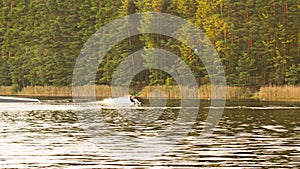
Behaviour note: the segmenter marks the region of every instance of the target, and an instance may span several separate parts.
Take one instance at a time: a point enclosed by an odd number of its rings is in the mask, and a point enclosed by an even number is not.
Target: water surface
[[[284,102],[249,102],[244,101],[234,102],[228,102],[221,120],[209,140],[201,140],[199,136],[205,123],[209,109],[209,102],[201,101],[201,106],[196,122],[186,137],[168,151],[150,160],[143,160],[117,159],[110,156],[109,152],[103,150],[99,145],[95,145],[89,134],[83,128],[71,103],[60,103],[53,101],[39,104],[23,103],[7,103],[0,104],[0,168],[52,167],[75,168],[132,167],[163,167],[167,168],[200,167],[240,167],[253,168],[283,167],[300,168],[300,104]],[[140,138],[156,136],[177,117],[178,109],[165,108],[163,113],[155,120],[144,124],[131,122],[127,119],[122,117],[116,110],[106,108],[100,114],[104,121],[110,124],[106,130],[118,131],[121,136]],[[177,100],[168,102],[169,107],[179,107]],[[117,142],[117,140],[111,140],[112,144]],[[89,109],[81,111],[88,113]],[[131,149],[130,145],[124,148]],[[146,106],[148,101],[143,101]]]

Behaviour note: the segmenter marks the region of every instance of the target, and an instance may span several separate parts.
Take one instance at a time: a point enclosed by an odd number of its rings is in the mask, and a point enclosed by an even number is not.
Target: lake
[[[145,148],[141,151],[133,140],[155,137],[166,130],[166,126],[170,126],[178,116],[180,109],[180,104],[178,100],[167,100],[168,107],[159,110],[161,114],[153,114],[153,117],[147,117],[147,121],[134,122],[125,118],[119,112],[129,115],[132,110],[119,110],[107,108],[103,108],[96,114],[91,112],[86,104],[81,110],[74,110],[74,106],[70,103],[56,100],[46,100],[39,104],[29,103],[0,103],[0,168],[27,168],[32,167],[43,168],[48,167],[71,168],[113,168],[136,167],[140,168],[149,167],[169,168],[200,167],[223,167],[260,168],[279,167],[300,168],[300,103],[290,102],[227,101],[222,117],[209,139],[200,138],[210,107],[210,101],[201,101],[197,118],[193,121],[192,128],[184,135],[173,135],[174,138],[179,137],[179,141],[164,152],[149,159],[142,159],[138,160],[124,154],[123,158],[112,156],[110,151],[122,152],[136,149],[135,156],[141,156],[147,152]],[[106,145],[101,145],[91,132],[98,135],[101,141],[109,141]],[[99,119],[109,125],[92,128],[93,124],[99,124]],[[92,117],[95,121],[89,125],[89,120],[86,124],[83,119]],[[109,137],[110,132],[117,133],[118,137]],[[152,144],[160,144],[161,138]],[[144,105],[148,104],[146,100],[142,100]],[[183,111],[191,111],[196,109],[192,108]],[[167,140],[161,145],[168,145]],[[131,143],[122,145],[123,141]],[[102,138],[111,138],[108,140]]]

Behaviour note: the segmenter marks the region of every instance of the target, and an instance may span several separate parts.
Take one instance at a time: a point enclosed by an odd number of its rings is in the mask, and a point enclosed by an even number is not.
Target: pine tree
[[[46,6],[49,14],[44,17],[44,22],[47,17],[47,22],[42,23],[42,27],[43,33],[41,41],[45,49],[44,56],[42,60],[45,64],[44,69],[44,74],[45,78],[44,83],[50,85],[61,86],[70,85],[71,83],[72,75],[75,59],[78,55],[81,47],[81,45],[78,33],[77,26],[78,21],[77,12],[79,8],[79,4],[68,0],[68,3],[57,1],[52,1],[48,0]]]
[[[238,66],[237,64],[236,70],[238,73],[238,78],[236,80],[236,84],[239,86],[248,86],[246,87],[252,86],[254,85],[252,81],[249,79],[251,79],[256,68],[255,67],[255,59],[249,57],[247,53],[243,53],[240,57],[238,61]]]
[[[28,32],[27,26],[28,22],[27,13],[29,9],[29,1],[3,1],[3,7],[2,15],[6,15],[5,19],[4,24],[6,24],[6,30],[3,36],[3,41],[2,48],[1,52],[4,60],[7,60],[11,74],[10,73],[13,87],[15,91],[19,90],[25,86],[29,85],[29,83],[25,76],[28,73],[30,65],[28,64],[29,58],[28,56],[30,52],[30,48],[26,47],[27,42]]]
[[[0,49],[0,85],[3,85],[8,86],[12,84],[10,75],[9,66],[6,59],[8,59],[3,55],[2,51],[2,47]],[[0,4],[0,12],[1,10],[0,17],[0,46],[2,46],[3,46],[4,42],[4,35],[7,29],[6,20],[7,20],[5,12],[7,10],[3,3],[3,1],[1,1]]]
[[[146,66],[153,67],[153,65],[158,65],[161,67],[160,70],[154,69],[149,69],[149,73],[148,77],[150,82],[146,82],[150,85],[160,85],[165,84],[165,79],[170,76],[165,72],[161,71],[162,69],[163,63],[166,63],[164,59],[166,59],[162,55],[159,60],[153,57],[152,54],[153,56],[152,50],[148,50],[142,57],[144,58]],[[148,34],[146,35],[142,35],[140,39],[144,44],[144,48],[147,49],[158,48],[163,49],[167,46],[169,39],[169,38],[162,35],[154,34]],[[138,3],[137,4],[138,9],[141,11],[149,11],[164,12],[168,12],[170,4],[170,1],[165,0],[153,1],[146,0]],[[142,18],[142,23],[143,21],[144,27],[140,28],[145,30],[143,31],[146,31],[150,29],[150,27],[146,27],[147,23],[152,23],[160,19],[158,18],[154,18],[154,16],[150,14]],[[162,28],[162,24],[158,23],[159,24],[155,26],[157,26],[161,29],[167,29],[167,27]]]
[[[96,29],[97,18],[96,17],[98,9],[96,5],[98,4],[94,1],[90,0],[84,0],[80,5],[78,12],[78,15],[80,20],[77,26],[77,27],[79,30],[79,35],[81,39],[81,43],[84,44],[91,35],[95,33]]]
[[[254,0],[238,1],[230,0],[214,1],[192,0],[188,1],[180,0],[124,0],[120,1],[102,0],[81,0],[77,1],[47,0],[1,0],[0,5],[0,85],[12,85],[16,91],[30,85],[52,85],[63,86],[70,85],[75,61],[84,43],[101,27],[117,18],[137,12],[155,11],[177,15],[193,23],[205,33],[219,53],[226,71],[228,85],[257,86],[272,84],[280,85],[285,84],[299,84],[299,64],[300,60],[299,43],[299,2],[292,0],[272,0],[260,1]],[[191,49],[176,40],[162,35],[152,34],[147,34],[131,37],[131,32],[127,31],[129,38],[115,45],[113,49],[107,53],[103,61],[99,66],[96,79],[92,80],[94,75],[89,74],[84,78],[83,83],[110,84],[112,73],[123,59],[132,53],[144,47],[145,49],[156,48],[166,49],[177,55],[188,64],[196,78],[203,78],[206,74],[205,66],[196,59],[195,49]],[[170,77],[167,73],[157,70],[147,70],[139,75],[132,81],[146,81],[152,85],[161,85],[170,82]],[[151,61],[151,51],[143,56],[144,60],[160,66],[165,61],[163,56]],[[184,25],[181,29],[183,33],[181,38],[187,41],[192,41],[194,37]],[[150,15],[142,18],[142,22],[149,23],[155,19]],[[96,60],[87,60],[87,64],[95,64]],[[210,53],[203,52],[203,57],[209,57]],[[161,25],[161,29],[169,29]],[[199,44],[204,39],[199,38]]]
[[[293,64],[286,70],[285,75],[285,82],[289,85],[294,85],[298,83],[300,79],[300,64],[296,65],[297,64]]]
[[[201,71],[200,75],[205,76],[203,77],[208,78],[206,71],[207,68],[208,69],[212,72],[216,72],[215,73],[210,75],[215,77],[209,77],[209,78],[213,78],[219,76],[221,71],[220,67],[219,66],[221,65],[215,65],[220,62],[217,60],[212,60],[212,51],[208,48],[206,47],[210,47],[210,43],[211,42],[213,46],[214,46],[217,52],[223,54],[219,56],[224,60],[226,59],[225,54],[224,56],[224,46],[223,35],[225,28],[226,23],[222,17],[220,17],[220,4],[216,2],[212,2],[197,0],[198,4],[196,13],[195,17],[196,17],[195,23],[199,28],[201,31],[202,29],[207,39],[201,39],[199,40],[200,42],[203,46],[203,53],[201,54],[203,58],[207,61],[206,66],[207,67],[201,67],[200,66],[199,71]],[[209,43],[208,41],[207,43],[208,38],[210,41]]]

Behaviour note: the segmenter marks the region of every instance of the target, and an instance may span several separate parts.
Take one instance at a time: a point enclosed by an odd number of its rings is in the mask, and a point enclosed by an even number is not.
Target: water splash
[[[116,98],[108,98],[101,101],[98,101],[98,104],[102,106],[115,107],[126,107],[139,106],[131,102],[129,98],[130,96],[128,95],[126,96],[124,96]]]

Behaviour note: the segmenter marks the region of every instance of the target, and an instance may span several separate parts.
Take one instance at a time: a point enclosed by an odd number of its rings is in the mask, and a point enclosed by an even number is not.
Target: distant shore
[[[231,86],[227,86],[227,90],[226,99],[256,99],[260,100],[281,101],[300,101],[300,86],[283,85],[285,86],[264,86],[256,91],[251,88]],[[0,96],[18,96],[41,97],[72,97],[72,87],[68,86],[68,87],[42,86],[31,86],[24,88],[20,91],[16,92],[13,91],[11,86],[0,86]],[[167,97],[170,99],[181,99],[180,91],[178,86],[147,86],[137,91],[139,92],[134,94],[140,98],[157,97]],[[106,85],[95,85],[95,96],[103,98],[111,96],[111,90],[110,86]],[[207,100],[211,99],[211,85],[203,85],[199,87],[199,98]],[[82,96],[86,96],[89,91],[88,90],[90,86],[83,86],[80,90]],[[120,89],[118,92],[121,94],[123,91]],[[183,90],[187,90],[183,92],[188,92],[188,88]],[[153,95],[153,91],[157,92]]]

